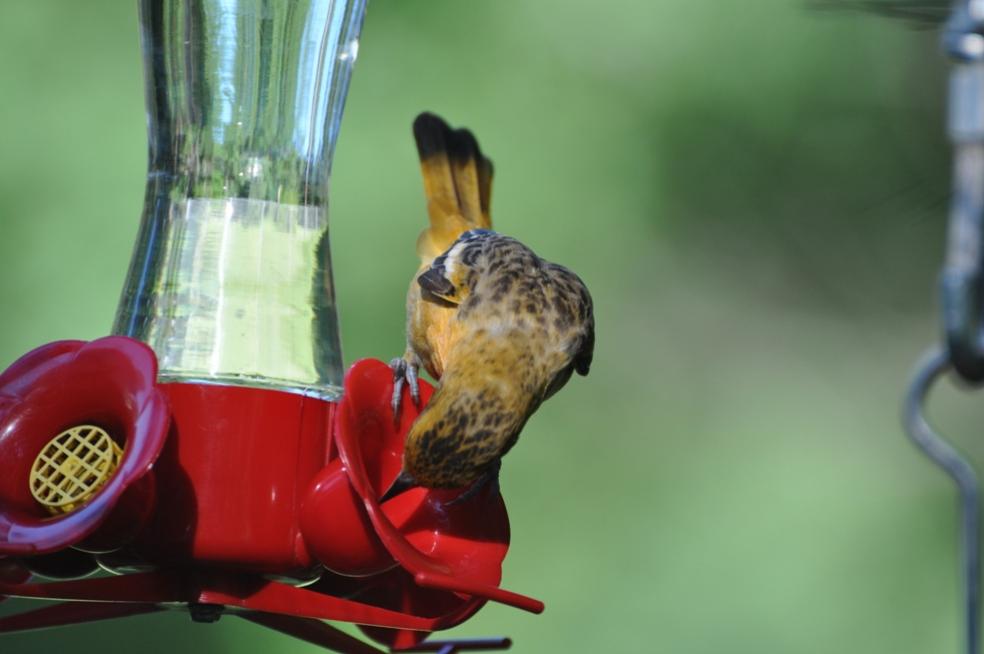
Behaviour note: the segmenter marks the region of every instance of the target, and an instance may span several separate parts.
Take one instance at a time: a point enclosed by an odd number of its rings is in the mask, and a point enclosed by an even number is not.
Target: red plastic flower
[[[51,343],[26,354],[0,375],[0,461],[4,467],[0,480],[0,555],[29,556],[57,551],[92,536],[107,520],[128,489],[134,490],[141,478],[152,484],[148,473],[160,453],[168,431],[170,416],[165,396],[156,386],[157,364],[153,351],[143,343],[124,337],[107,337],[90,342],[64,341]],[[38,454],[55,436],[77,425],[96,425],[106,431],[123,451],[117,468],[105,484],[81,505],[62,515],[54,516],[35,499],[30,488],[30,471]],[[137,519],[150,513],[153,495],[143,488],[139,502],[126,502],[132,514],[135,504]]]
[[[393,420],[391,405],[393,374],[387,365],[374,359],[355,362],[346,375],[344,396],[335,418],[334,442],[339,456],[314,479],[301,518],[302,530],[317,557],[336,573],[361,577],[356,588],[347,590],[364,602],[438,620],[441,629],[464,622],[489,599],[537,613],[543,610],[542,602],[499,588],[501,566],[509,545],[508,517],[501,496],[489,487],[463,502],[450,503],[460,492],[414,488],[380,505],[377,498],[399,472],[405,436],[418,413],[406,389],[399,422]],[[428,633],[368,627],[367,634],[391,646],[406,647],[420,642]],[[335,592],[343,577],[324,576],[321,583],[327,593]],[[421,407],[427,403],[433,390],[426,382],[421,382]]]

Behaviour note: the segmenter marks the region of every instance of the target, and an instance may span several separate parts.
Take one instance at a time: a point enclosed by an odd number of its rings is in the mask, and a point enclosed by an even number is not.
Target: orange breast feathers
[[[448,355],[457,339],[459,332],[455,324],[456,306],[445,306],[432,302],[420,300],[420,288],[414,277],[408,294],[407,335],[408,346],[416,354],[420,363],[434,379],[440,379],[443,374]]]

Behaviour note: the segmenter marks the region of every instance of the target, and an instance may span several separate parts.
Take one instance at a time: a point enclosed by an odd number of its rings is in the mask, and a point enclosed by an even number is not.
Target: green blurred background
[[[504,0],[371,0],[337,152],[331,197],[332,243],[346,362],[368,355],[386,359],[402,351],[403,295],[416,264],[413,246],[426,214],[409,123],[424,108],[474,130],[496,165],[493,211],[498,228],[580,273],[594,295],[598,328],[594,368],[541,408],[504,464],[502,484],[512,521],[513,545],[505,564],[504,586],[544,599],[548,610],[537,617],[492,604],[451,635],[511,635],[517,652],[858,653],[956,652],[960,639],[954,494],[947,481],[904,440],[897,412],[908,372],[919,351],[937,335],[933,284],[941,255],[949,181],[949,154],[942,131],[946,67],[934,31],[864,13],[816,10],[797,0],[616,0],[606,3]],[[0,10],[0,369],[36,345],[60,338],[94,338],[108,333],[136,234],[143,193],[146,140],[135,2],[13,0]],[[3,638],[2,652],[314,652],[318,649],[231,618],[203,627],[177,613]],[[933,396],[933,418],[971,454],[984,455],[974,428],[984,416],[977,397],[948,388]],[[7,601],[0,612],[29,608],[28,602]]]

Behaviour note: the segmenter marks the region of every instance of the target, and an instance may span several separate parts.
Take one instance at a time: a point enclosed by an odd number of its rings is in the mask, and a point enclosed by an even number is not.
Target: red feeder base
[[[129,339],[114,337],[89,343],[59,342],[30,353],[0,376],[0,450],[11,472],[0,486],[0,599],[9,596],[62,602],[41,609],[0,619],[0,633],[136,615],[183,603],[198,621],[215,621],[224,611],[340,652],[360,653],[378,650],[327,625],[322,620],[358,623],[370,637],[393,648],[446,652],[508,647],[508,639],[420,644],[430,632],[458,625],[491,600],[540,613],[542,602],[498,588],[509,539],[508,521],[501,497],[487,489],[464,502],[448,504],[459,492],[412,490],[380,506],[377,499],[399,471],[403,440],[417,412],[407,395],[399,422],[391,415],[392,372],[382,361],[358,361],[346,375],[344,399],[338,404],[277,391],[199,384],[154,384],[157,365],[149,348]],[[84,423],[105,425],[124,450],[120,470],[80,508],[62,516],[46,517],[16,481],[26,479],[26,464],[52,431]],[[30,572],[61,578],[90,575],[97,563],[123,576],[40,582],[29,580]],[[422,402],[426,403],[433,389],[422,383]]]

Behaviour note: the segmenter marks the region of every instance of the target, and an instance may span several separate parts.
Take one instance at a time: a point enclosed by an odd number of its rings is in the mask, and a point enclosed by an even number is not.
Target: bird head
[[[486,229],[474,229],[463,233],[447,251],[436,258],[428,268],[418,275],[417,282],[428,296],[452,305],[458,305],[466,299],[474,285],[478,268],[485,262],[485,241],[496,233]]]

